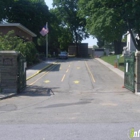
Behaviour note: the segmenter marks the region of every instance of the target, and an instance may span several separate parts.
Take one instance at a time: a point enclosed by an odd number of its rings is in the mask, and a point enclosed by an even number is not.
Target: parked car
[[[67,59],[68,57],[68,55],[66,51],[62,52],[58,55],[60,59]]]

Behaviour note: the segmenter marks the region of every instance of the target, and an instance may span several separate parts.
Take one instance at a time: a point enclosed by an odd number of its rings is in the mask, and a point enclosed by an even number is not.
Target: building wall
[[[22,30],[17,27],[13,26],[1,26],[0,29],[0,33],[4,34],[4,35],[8,33],[9,31],[14,30],[15,34],[16,35],[20,37],[25,39],[26,40],[32,41],[32,36],[31,36]]]
[[[128,51],[132,52],[135,51],[136,51],[136,49],[132,40],[132,38],[129,32],[127,35],[127,43]],[[136,36],[135,33],[134,36]]]
[[[95,49],[94,52],[94,57],[100,57],[104,56],[105,50],[103,49]]]

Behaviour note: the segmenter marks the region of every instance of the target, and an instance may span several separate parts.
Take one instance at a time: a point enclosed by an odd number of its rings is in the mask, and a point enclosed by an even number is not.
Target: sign
[[[128,63],[126,63],[126,74],[128,71]]]
[[[11,58],[3,58],[3,65],[6,66],[12,66],[13,64],[13,59]]]

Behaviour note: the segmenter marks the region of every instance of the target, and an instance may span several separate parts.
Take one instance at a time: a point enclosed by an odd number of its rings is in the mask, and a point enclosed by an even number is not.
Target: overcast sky
[[[90,38],[86,38],[88,39],[82,41],[82,43],[88,43],[88,46],[91,47],[94,45],[97,45],[97,39],[93,39],[90,35]],[[49,9],[53,7],[52,6],[53,0],[45,0],[46,3],[49,8]]]

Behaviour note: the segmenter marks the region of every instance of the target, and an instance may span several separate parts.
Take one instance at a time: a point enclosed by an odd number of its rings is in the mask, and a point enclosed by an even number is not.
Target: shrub
[[[37,61],[37,56],[36,58],[37,51],[35,47],[35,44],[34,43],[30,41],[26,42],[24,40],[17,36],[15,36],[14,31],[10,31],[5,35],[0,34],[0,50],[11,50],[20,51],[23,55],[24,56],[26,57],[27,64],[30,65]]]

